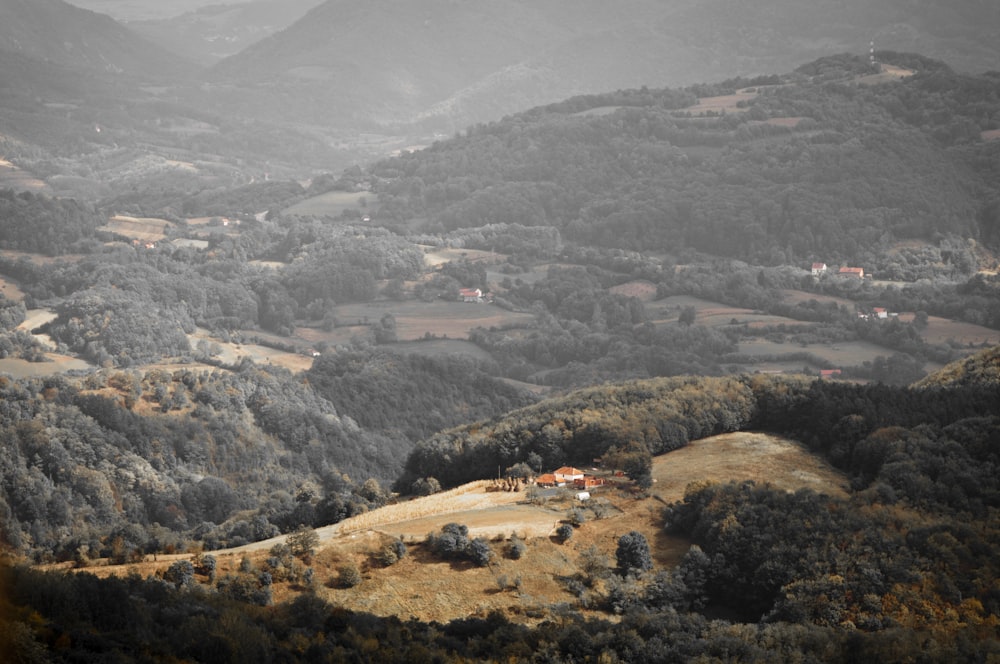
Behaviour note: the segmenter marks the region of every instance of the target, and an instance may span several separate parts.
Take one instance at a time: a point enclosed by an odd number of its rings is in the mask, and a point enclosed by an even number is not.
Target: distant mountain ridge
[[[944,60],[959,70],[984,71],[1000,64],[1000,46],[993,37],[1000,28],[1000,4],[964,0],[946,5],[918,0],[889,0],[876,5],[858,0],[823,0],[808,3],[774,0],[764,3],[734,3],[721,0],[632,0],[611,4],[591,0],[481,1],[428,0],[403,4],[380,0],[360,4],[328,0],[287,29],[218,64],[213,71],[213,81],[252,86],[255,92],[270,85],[282,95],[308,89],[309,101],[284,111],[314,120],[320,107],[324,114],[387,125],[429,121],[453,129],[573,95],[627,87],[686,85],[733,76],[780,72],[817,57],[843,51],[866,52],[872,38],[878,48],[913,51]]]
[[[0,0],[0,59],[5,51],[29,59],[55,65],[108,74],[131,74],[151,78],[170,77],[192,72],[192,68],[177,57],[143,39],[108,16],[73,6],[61,0]]]

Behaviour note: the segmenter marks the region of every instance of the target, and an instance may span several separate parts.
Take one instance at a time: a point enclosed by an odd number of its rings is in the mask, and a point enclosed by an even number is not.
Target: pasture
[[[876,357],[893,355],[893,350],[865,341],[845,341],[832,344],[813,344],[805,345],[793,343],[782,343],[760,338],[741,340],[738,345],[738,353],[749,356],[779,357],[797,353],[808,353],[829,362],[835,368],[860,365],[865,362],[873,362]]]
[[[325,216],[338,217],[347,210],[355,210],[362,214],[376,212],[378,208],[377,197],[370,192],[364,191],[356,192],[330,191],[301,201],[283,210],[282,215],[314,216],[319,217]]]

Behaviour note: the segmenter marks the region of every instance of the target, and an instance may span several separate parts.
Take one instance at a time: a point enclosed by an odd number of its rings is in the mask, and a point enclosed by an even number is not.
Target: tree
[[[634,530],[622,535],[619,539],[616,551],[616,557],[619,572],[624,576],[634,572],[641,572],[651,569],[653,565],[648,543],[644,535]]]
[[[479,567],[487,566],[493,558],[493,552],[487,540],[481,537],[477,537],[469,543],[467,552],[470,560]]]
[[[556,532],[556,536],[561,542],[565,542],[569,540],[572,536],[574,531],[573,527],[569,524],[562,524],[557,528]]]
[[[287,541],[293,555],[300,557],[304,557],[312,555],[319,543],[319,536],[313,528],[303,525],[298,528],[295,532],[288,536]]]
[[[678,322],[684,325],[689,326],[695,322],[697,312],[694,306],[688,305],[683,308],[678,319]]]

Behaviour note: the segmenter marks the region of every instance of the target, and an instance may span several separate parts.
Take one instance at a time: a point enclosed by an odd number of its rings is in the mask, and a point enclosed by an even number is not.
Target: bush
[[[468,556],[471,561],[478,566],[487,566],[493,558],[493,553],[486,539],[480,537],[471,541],[468,547]]]
[[[511,540],[508,544],[506,549],[507,557],[513,560],[518,560],[523,556],[526,551],[526,546],[525,542],[516,536],[512,536]]]
[[[193,583],[195,570],[193,564],[187,560],[179,560],[170,565],[164,574],[164,579],[178,587],[187,586]]]
[[[346,588],[351,588],[359,585],[362,581],[361,572],[355,563],[348,563],[338,567],[338,580],[341,587]]]
[[[560,541],[564,542],[568,540],[573,536],[574,530],[572,526],[568,524],[562,524],[557,528],[556,532],[556,536]]]

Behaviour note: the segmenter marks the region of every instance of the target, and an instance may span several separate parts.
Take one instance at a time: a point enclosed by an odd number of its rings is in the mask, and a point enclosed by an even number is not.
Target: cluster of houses
[[[603,478],[592,476],[587,476],[584,471],[573,467],[564,466],[550,473],[546,473],[537,477],[535,481],[536,485],[543,487],[572,487],[579,490],[587,490],[605,485],[608,482]]]

